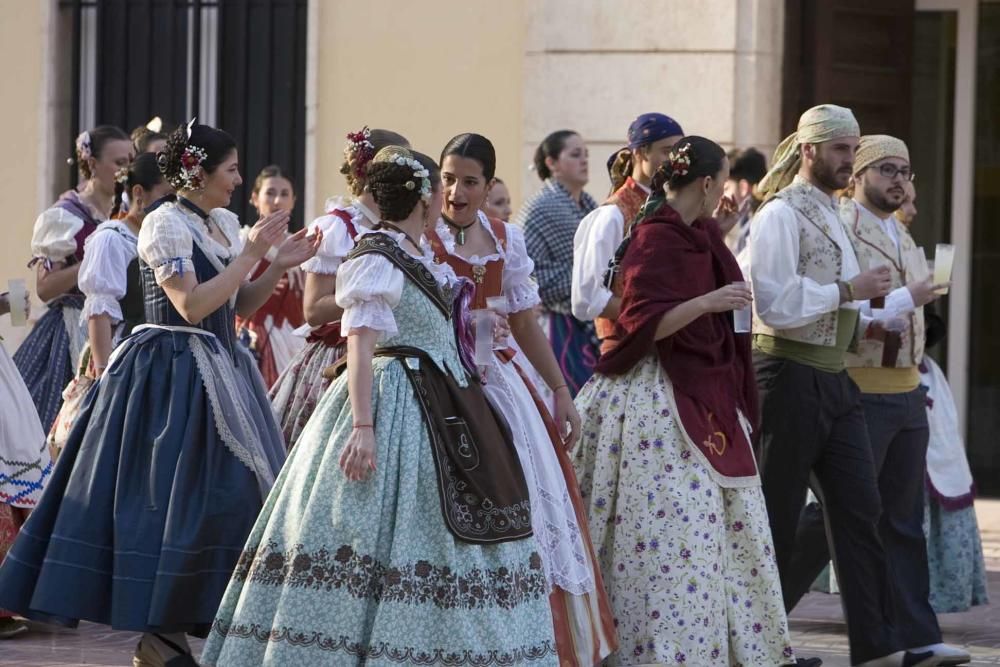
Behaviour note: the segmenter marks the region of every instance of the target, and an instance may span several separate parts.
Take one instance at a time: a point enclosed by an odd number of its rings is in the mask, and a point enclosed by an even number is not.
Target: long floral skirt
[[[582,438],[573,460],[588,510],[590,530],[617,623],[621,649],[606,662],[616,665],[780,665],[794,662],[765,505],[760,486],[725,489],[683,432],[676,411],[671,382],[655,358],[649,357],[624,375],[613,378],[595,374],[575,399],[583,421]]]
[[[925,497],[924,532],[927,542],[931,605],[937,613],[964,612],[974,606],[988,604],[985,564],[980,534],[974,506],[970,505],[959,509],[948,509],[928,490]]]
[[[373,407],[377,467],[365,481],[347,481],[338,462],[353,427],[346,373],[331,384],[290,455],[256,523],[221,605],[201,661],[206,665],[233,666],[407,665],[489,667],[523,665],[553,667],[558,664],[542,563],[534,537],[484,546],[457,540],[445,525],[439,498],[432,446],[416,396],[400,360],[382,358],[374,360]]]
[[[331,381],[323,377],[323,371],[343,356],[346,352],[346,345],[330,345],[320,340],[309,343],[297,353],[290,363],[270,388],[269,395],[275,417],[284,435],[286,446],[289,450],[293,447]]]

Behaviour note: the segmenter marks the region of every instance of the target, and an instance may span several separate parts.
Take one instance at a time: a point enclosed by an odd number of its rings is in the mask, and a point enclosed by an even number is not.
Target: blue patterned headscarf
[[[684,132],[679,124],[673,119],[663,114],[657,113],[647,113],[639,116],[630,124],[628,131],[628,148],[633,150],[641,146],[650,144],[666,137],[675,136],[684,136]]]

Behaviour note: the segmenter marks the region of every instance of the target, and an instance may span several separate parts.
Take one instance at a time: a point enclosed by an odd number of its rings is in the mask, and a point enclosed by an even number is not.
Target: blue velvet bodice
[[[195,327],[213,333],[232,357],[237,344],[235,328],[235,312],[229,301],[197,324],[188,323],[173,306],[163,289],[156,283],[154,271],[149,265],[140,260],[146,322],[154,325]],[[199,284],[214,278],[219,273],[198,245],[194,243],[192,257],[196,277]],[[227,264],[227,260],[222,259],[223,264]]]

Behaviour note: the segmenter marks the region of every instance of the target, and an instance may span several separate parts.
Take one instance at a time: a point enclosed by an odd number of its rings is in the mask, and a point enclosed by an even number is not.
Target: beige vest
[[[861,206],[852,199],[843,199],[840,209],[840,216],[857,256],[862,273],[881,263],[889,263],[892,276],[892,289],[896,289],[916,279],[922,267],[916,266],[915,251],[917,246],[905,226],[893,218],[900,244],[898,253],[892,238],[878,222],[861,212]],[[923,308],[919,307],[903,317],[910,323],[902,337],[902,343],[894,366],[900,368],[917,366],[923,359],[925,339],[925,329]],[[882,367],[883,345],[882,341],[862,339],[858,343],[856,353],[849,353],[844,361],[848,367]]]
[[[832,234],[826,217],[810,193],[811,187],[805,183],[794,182],[774,196],[782,200],[799,214],[796,218],[799,226],[799,254],[797,268],[798,275],[809,278],[821,285],[831,284],[840,279],[842,266],[842,251]],[[823,346],[833,347],[836,343],[838,314],[835,310],[825,314],[815,321],[804,326],[787,329],[773,329],[760,320],[755,309],[753,328],[754,333],[761,334]]]

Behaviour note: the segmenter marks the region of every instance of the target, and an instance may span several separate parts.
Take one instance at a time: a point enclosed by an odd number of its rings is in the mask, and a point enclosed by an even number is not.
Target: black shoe
[[[798,658],[795,664],[799,667],[819,667],[823,664],[820,658],[812,657],[814,658]]]

